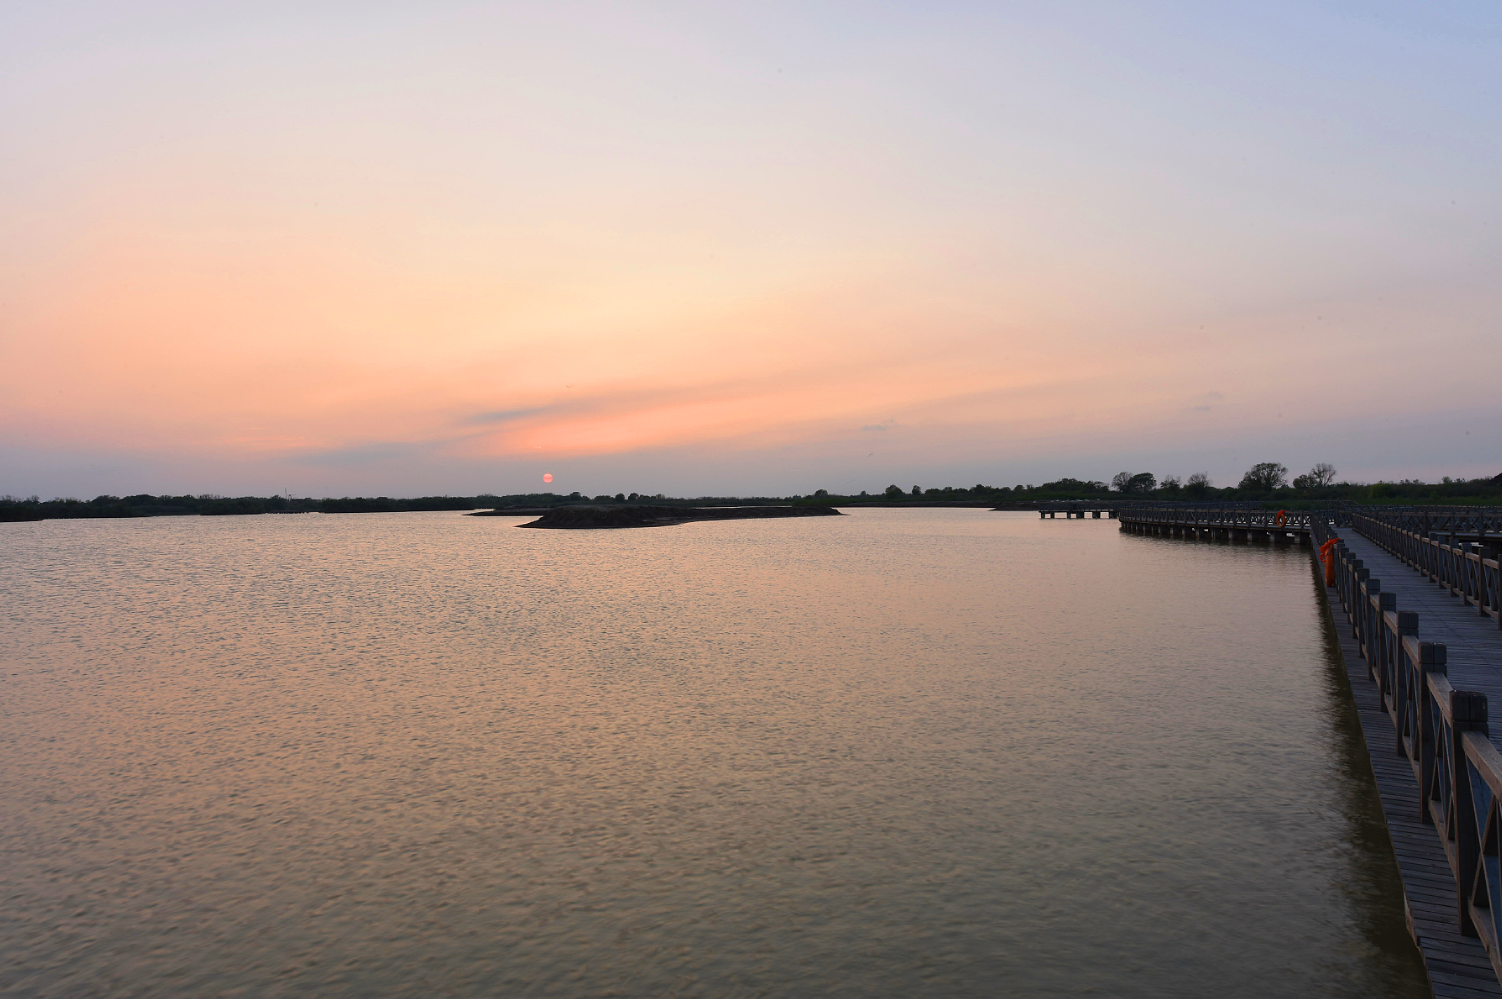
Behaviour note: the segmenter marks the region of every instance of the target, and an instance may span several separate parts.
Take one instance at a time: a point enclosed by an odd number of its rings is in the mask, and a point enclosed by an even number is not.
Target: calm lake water
[[[977,510],[866,510],[838,519],[711,523],[609,533],[514,530],[515,520],[435,514],[197,518],[0,525],[0,992],[17,996],[1427,996],[1368,770],[1319,610],[1307,552],[1123,536],[1113,521],[1055,521]]]

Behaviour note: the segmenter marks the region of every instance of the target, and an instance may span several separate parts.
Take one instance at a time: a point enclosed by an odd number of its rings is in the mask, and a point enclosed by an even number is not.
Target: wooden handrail
[[[1466,756],[1490,790],[1492,795],[1502,798],[1502,755],[1488,737],[1476,732],[1466,732],[1464,739],[1464,745]]]
[[[1120,510],[1119,517],[1123,522],[1205,526],[1210,527],[1252,527],[1260,529],[1282,529],[1290,531],[1305,531],[1310,529],[1311,515],[1309,511],[1288,511],[1257,509],[1229,509],[1217,507],[1160,507],[1141,506]],[[1284,523],[1277,523],[1279,517],[1283,517]]]
[[[1445,674],[1435,673],[1428,673],[1427,678],[1427,686],[1431,696],[1441,715],[1447,725],[1453,724],[1453,707],[1451,701],[1451,697],[1455,689]]]
[[[1487,547],[1465,542],[1452,543],[1435,537],[1433,533],[1422,534],[1367,514],[1356,514],[1351,517],[1353,528],[1409,566],[1467,603],[1476,607],[1480,615],[1493,617],[1502,629],[1502,552],[1493,553]]]

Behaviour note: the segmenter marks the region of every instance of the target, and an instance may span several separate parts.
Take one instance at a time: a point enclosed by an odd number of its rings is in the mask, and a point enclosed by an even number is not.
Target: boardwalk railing
[[[1157,499],[1143,500],[1126,499],[1119,495],[1089,499],[1043,501],[1036,506],[1041,518],[1052,518],[1063,512],[1067,518],[1084,518],[1087,514],[1097,518],[1103,513],[1110,518],[1122,517],[1132,513],[1169,510],[1190,511],[1222,517],[1235,513],[1265,514],[1275,518],[1277,511],[1266,510],[1263,501],[1227,501],[1211,503],[1201,502],[1166,501]]]
[[[1143,506],[1120,510],[1118,514],[1123,530],[1140,533],[1247,540],[1264,539],[1280,543],[1292,541],[1308,542],[1310,534],[1311,514],[1306,511],[1289,511],[1213,506]]]
[[[1424,505],[1408,507],[1351,508],[1351,512],[1363,514],[1387,524],[1427,536],[1432,532],[1448,535],[1473,536],[1480,540],[1490,536],[1502,535],[1502,509],[1491,507],[1475,507]]]
[[[1329,516],[1311,517],[1312,542],[1334,563],[1334,585],[1368,669],[1368,676],[1377,683],[1382,705],[1395,723],[1395,751],[1409,760],[1418,782],[1419,800],[1414,803],[1421,821],[1435,826],[1456,882],[1456,920],[1463,935],[1480,937],[1497,975],[1502,980],[1502,807],[1502,758],[1489,739],[1487,698],[1483,693],[1454,689],[1447,674],[1447,649],[1444,644],[1420,641],[1418,614],[1398,611],[1394,593],[1383,591],[1380,581],[1332,534]],[[1374,531],[1373,524],[1356,525]]]
[[[1423,533],[1394,525],[1389,518],[1356,514],[1351,517],[1353,528],[1370,540],[1468,604],[1477,606],[1479,614],[1495,618],[1502,629],[1502,569],[1497,551],[1487,546],[1442,538],[1438,532]]]
[[[1040,518],[1054,519],[1057,513],[1064,513],[1067,519],[1084,519],[1087,514],[1098,520],[1104,513],[1108,518],[1115,518],[1120,510],[1125,504],[1119,499],[1104,498],[1092,500],[1051,501],[1040,503],[1038,507]]]

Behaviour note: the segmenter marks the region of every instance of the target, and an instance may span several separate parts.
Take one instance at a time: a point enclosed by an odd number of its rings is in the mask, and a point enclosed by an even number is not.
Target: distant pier
[[[1134,533],[1247,543],[1263,542],[1281,545],[1294,544],[1311,545],[1311,514],[1299,511],[1207,507],[1167,506],[1141,506],[1121,510],[1118,514],[1123,530]]]
[[[1066,519],[1083,519],[1087,516],[1100,520],[1103,513],[1108,520],[1117,517],[1117,502],[1104,501],[1056,501],[1043,503],[1038,508],[1041,519],[1055,519],[1058,513],[1064,513]]]

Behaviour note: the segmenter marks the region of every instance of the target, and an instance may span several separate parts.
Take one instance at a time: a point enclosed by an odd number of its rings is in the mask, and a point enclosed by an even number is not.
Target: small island
[[[678,525],[692,521],[841,516],[840,510],[825,506],[680,507],[636,505],[619,507],[584,505],[551,508],[536,520],[516,526],[529,528],[578,529],[632,528]],[[477,512],[473,516],[507,515],[505,510]]]

